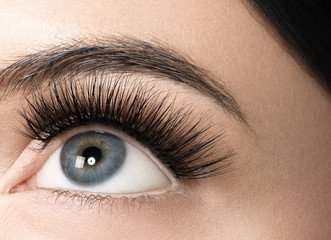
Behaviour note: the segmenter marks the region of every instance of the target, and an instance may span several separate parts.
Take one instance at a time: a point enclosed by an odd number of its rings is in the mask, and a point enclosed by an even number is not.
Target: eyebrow
[[[96,40],[92,43],[84,41],[77,41],[72,44],[58,46],[33,54],[25,56],[11,65],[0,71],[0,86],[3,90],[0,96],[0,101],[7,96],[19,91],[24,95],[31,93],[40,86],[44,84],[49,85],[69,79],[79,75],[93,73],[140,73],[155,77],[168,79],[185,84],[199,91],[215,100],[227,112],[241,122],[248,124],[236,100],[224,86],[209,76],[205,70],[192,63],[186,58],[165,44],[155,40],[150,42],[131,37],[121,37],[110,37]]]

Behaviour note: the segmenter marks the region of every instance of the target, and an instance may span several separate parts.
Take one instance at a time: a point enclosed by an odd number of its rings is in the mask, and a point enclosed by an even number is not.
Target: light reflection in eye
[[[37,172],[37,183],[39,187],[48,188],[55,188],[85,191],[112,194],[139,193],[170,188],[172,184],[169,178],[173,178],[165,169],[161,171],[160,164],[153,157],[117,136],[104,132],[91,131],[78,134],[68,140],[50,156],[41,169]]]

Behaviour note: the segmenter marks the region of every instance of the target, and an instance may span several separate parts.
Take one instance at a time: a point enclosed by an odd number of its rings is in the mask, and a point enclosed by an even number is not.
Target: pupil
[[[99,162],[101,160],[102,156],[102,151],[97,147],[96,147],[92,146],[94,147],[89,147],[84,150],[82,154],[82,156],[86,159],[88,164],[92,166]]]

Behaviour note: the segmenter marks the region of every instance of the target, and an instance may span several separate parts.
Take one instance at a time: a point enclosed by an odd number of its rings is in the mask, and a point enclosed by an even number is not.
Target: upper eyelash
[[[149,88],[141,82],[131,79],[131,75],[121,74],[115,77],[108,75],[92,75],[82,84],[76,81],[70,81],[50,87],[47,94],[38,91],[33,94],[31,100],[27,99],[28,108],[23,110],[19,111],[25,131],[18,131],[23,135],[41,142],[44,149],[51,140],[65,131],[79,126],[97,123],[107,125],[120,130],[133,137],[144,145],[173,172],[177,178],[205,178],[225,172],[230,163],[219,164],[232,156],[235,152],[229,151],[221,157],[207,161],[202,161],[203,158],[209,157],[216,152],[214,148],[216,142],[222,137],[222,133],[206,138],[206,133],[210,127],[200,127],[203,116],[189,128],[189,121],[192,117],[193,108],[187,105],[175,111],[174,100],[169,100],[171,95],[167,94],[159,100],[158,95],[162,92],[156,91],[153,87]],[[123,88],[130,82],[132,87],[128,91]]]

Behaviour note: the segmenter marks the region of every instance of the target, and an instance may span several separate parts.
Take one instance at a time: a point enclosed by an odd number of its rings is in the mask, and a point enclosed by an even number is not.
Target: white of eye
[[[104,182],[98,184],[85,186],[77,184],[66,176],[63,171],[60,162],[61,152],[63,145],[59,148],[51,155],[37,174],[37,183],[39,187],[46,188],[56,188],[109,194],[126,194],[150,192],[155,190],[160,191],[168,189],[173,185],[169,178],[171,174],[166,172],[166,169],[161,170],[162,167],[159,167],[155,160],[146,153],[124,140],[126,149],[126,155],[124,163],[116,173]],[[77,158],[75,164],[75,168],[82,168],[84,164],[94,165],[96,159],[88,159],[85,163],[85,159]]]

